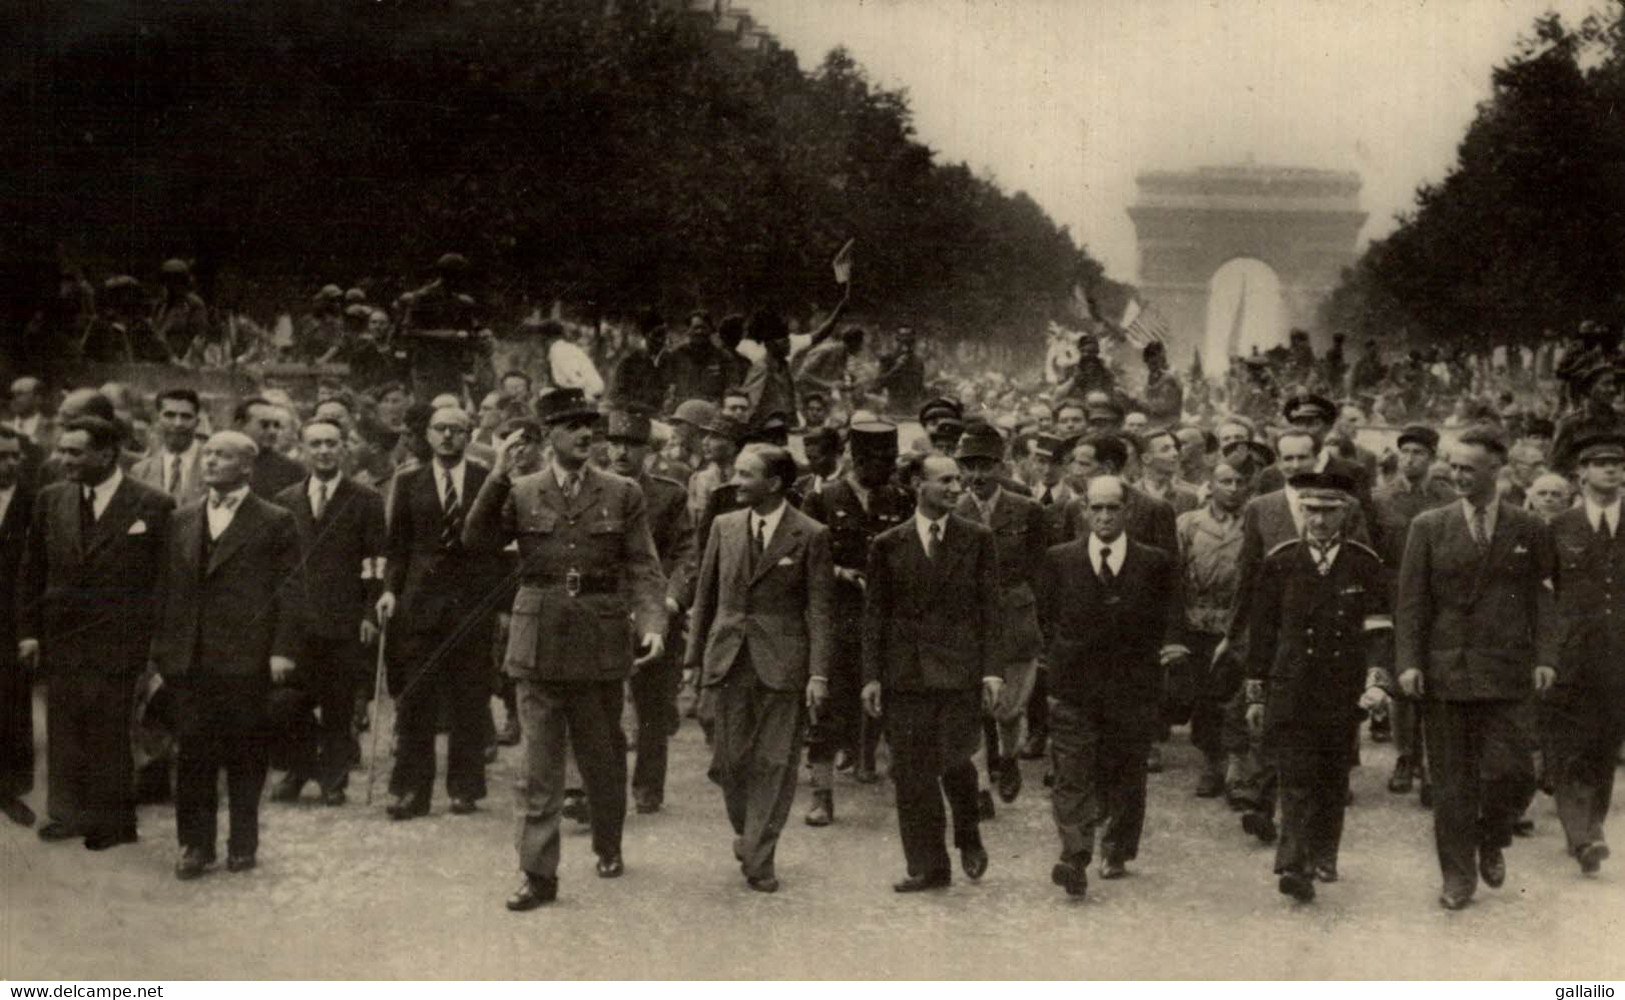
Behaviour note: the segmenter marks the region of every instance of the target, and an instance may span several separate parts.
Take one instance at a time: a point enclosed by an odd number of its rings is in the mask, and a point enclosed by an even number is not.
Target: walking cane
[[[378,760],[379,716],[380,706],[385,694],[386,686],[386,648],[388,621],[386,617],[379,624],[378,648],[373,701],[370,710],[369,726],[371,730],[370,748],[368,762],[368,775],[365,799],[365,803],[370,806],[372,802]]]

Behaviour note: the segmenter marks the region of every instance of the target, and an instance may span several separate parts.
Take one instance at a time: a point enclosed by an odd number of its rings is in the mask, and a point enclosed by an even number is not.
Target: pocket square
[[[1526,547],[1520,544],[1514,547],[1512,551],[1513,554],[1526,554],[1530,551]]]
[[[133,522],[127,531],[127,535],[141,535],[148,533],[148,526],[144,520],[138,520]]]
[[[787,556],[782,558],[778,561],[777,565],[782,567],[787,566],[794,566],[794,558]]]

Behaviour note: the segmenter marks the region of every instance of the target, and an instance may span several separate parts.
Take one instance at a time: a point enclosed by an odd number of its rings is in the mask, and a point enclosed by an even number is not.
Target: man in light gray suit
[[[201,499],[207,489],[200,467],[202,449],[197,437],[201,407],[200,395],[188,388],[172,388],[159,393],[155,400],[162,448],[132,465],[130,477],[171,496],[179,507]]]
[[[716,738],[710,778],[722,787],[728,816],[736,835],[735,851],[751,889],[771,893],[779,888],[773,864],[776,844],[793,802],[806,717],[803,707],[816,714],[826,702],[833,634],[834,571],[828,529],[786,503],[798,470],[786,449],[755,445],[738,458],[733,481],[746,508],[717,517],[709,534],[698,581],[685,664],[688,671],[702,668],[701,685],[717,693]]]

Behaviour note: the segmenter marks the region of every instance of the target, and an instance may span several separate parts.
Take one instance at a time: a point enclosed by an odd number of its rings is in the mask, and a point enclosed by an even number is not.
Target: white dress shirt
[[[188,477],[188,470],[192,468],[199,447],[195,440],[187,450],[177,453],[164,449],[160,451],[160,488],[168,492],[170,485],[172,472],[178,460],[180,471],[180,488],[186,488]]]
[[[19,435],[33,442],[42,418],[42,414],[38,412],[28,417],[16,417],[11,424]]]
[[[124,478],[121,469],[115,466],[112,474],[100,484],[87,488],[91,494],[93,514],[95,520],[99,521]]]
[[[1602,506],[1588,496],[1586,500],[1586,518],[1591,524],[1592,533],[1596,529],[1604,514],[1609,515],[1609,538],[1614,538],[1620,528],[1620,499],[1615,496],[1614,501],[1606,507]]]
[[[929,555],[932,551],[930,538],[932,525],[937,525],[937,540],[939,545],[945,537],[948,514],[934,520],[929,519],[922,513],[917,511],[915,519],[917,531],[923,548]]]
[[[1098,535],[1091,533],[1088,545],[1091,563],[1097,576],[1102,575],[1102,559],[1110,568],[1114,578],[1120,575],[1127,551],[1127,534],[1121,532],[1110,542],[1103,541]]]
[[[753,544],[760,529],[763,539],[762,548],[764,552],[770,546],[787,505],[782,500],[776,509],[767,515],[762,515],[752,510],[748,515],[750,536]]]
[[[314,474],[310,477],[307,492],[307,496],[313,517],[324,511],[331,502],[340,480],[340,476],[336,472],[332,479],[324,481]],[[320,503],[317,502],[320,494]]]
[[[249,486],[245,484],[222,495],[211,489],[208,496],[205,507],[211,540],[218,540],[231,524],[237,511],[249,492]],[[216,504],[217,497],[228,502]]]
[[[0,523],[3,523],[10,506],[15,495],[15,486],[0,489]]]

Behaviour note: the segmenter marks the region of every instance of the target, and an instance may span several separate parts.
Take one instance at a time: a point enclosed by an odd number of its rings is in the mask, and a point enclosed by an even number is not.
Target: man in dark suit
[[[1366,618],[1386,614],[1390,606],[1389,582],[1380,557],[1371,548],[1343,536],[1342,527],[1353,504],[1351,480],[1338,474],[1309,472],[1296,475],[1290,482],[1298,492],[1306,528],[1304,536],[1275,545],[1257,569],[1250,615],[1246,690],[1248,728],[1261,736],[1278,769],[1282,819],[1274,866],[1280,892],[1305,902],[1315,898],[1314,879],[1329,883],[1339,879],[1337,866],[1346,802],[1346,782],[1362,710],[1382,705],[1390,682],[1384,670],[1367,668]]]
[[[429,814],[434,779],[437,714],[443,703],[449,723],[446,787],[452,814],[472,814],[487,792],[484,755],[491,689],[489,671],[483,669],[502,583],[497,549],[465,545],[463,528],[471,500],[487,480],[486,468],[465,458],[473,422],[460,409],[442,408],[431,414],[427,435],[433,454],[430,461],[394,478],[386,545],[385,590],[376,604],[379,618],[388,623],[390,687],[397,704],[397,745],[387,813],[394,820],[408,820]]]
[[[715,750],[709,777],[722,787],[728,817],[735,834],[735,852],[751,889],[773,893],[778,887],[774,864],[777,841],[793,802],[805,720],[803,706],[816,717],[827,700],[833,623],[834,575],[828,528],[792,507],[785,498],[796,478],[795,461],[785,449],[767,445],[749,446],[735,463],[735,481],[746,509],[722,515],[714,522],[700,568],[685,666],[701,673],[701,687],[717,689]]]
[[[1396,653],[1400,686],[1409,697],[1426,699],[1424,714],[1435,796],[1435,839],[1444,881],[1440,902],[1448,910],[1462,909],[1472,898],[1480,876],[1492,889],[1502,886],[1506,873],[1503,849],[1510,844],[1512,826],[1528,801],[1534,780],[1530,741],[1521,715],[1532,683],[1538,692],[1552,687],[1557,659],[1554,580],[1558,571],[1550,531],[1536,516],[1496,500],[1496,478],[1508,449],[1496,430],[1475,428],[1463,433],[1451,452],[1451,470],[1462,502],[1424,512],[1413,519],[1400,573],[1396,622]]]
[[[989,779],[996,782],[1000,798],[1007,803],[1014,801],[1023,787],[1018,758],[1027,703],[1034,689],[1040,640],[1034,588],[1045,550],[1046,535],[1043,508],[1038,502],[1003,489],[994,477],[1004,458],[1004,440],[993,426],[980,422],[970,425],[959,441],[956,458],[963,472],[966,488],[953,513],[988,527],[994,534],[998,574],[1001,648],[998,653],[1004,683],[999,700],[985,721],[984,731]],[[993,810],[990,793],[978,793],[985,819]]]
[[[244,434],[227,430],[214,435],[204,444],[203,475],[210,489],[206,500],[178,511],[166,544],[158,591],[157,629],[152,642],[151,663],[173,693],[178,735],[176,817],[180,853],[175,876],[183,881],[201,876],[217,855],[218,776],[225,771],[229,805],[227,870],[241,873],[257,866],[259,800],[267,773],[266,710],[272,684],[285,682],[294,672],[303,623],[297,588],[289,585],[300,555],[293,515],[253,494],[248,486],[257,446]]]
[[[1625,739],[1625,549],[1621,520],[1621,484],[1625,477],[1625,433],[1600,432],[1574,442],[1573,455],[1582,482],[1583,503],[1558,515],[1551,524],[1561,569],[1557,605],[1562,655],[1559,677],[1546,706],[1542,744],[1546,766],[1556,785],[1555,798],[1568,849],[1586,875],[1596,874],[1610,853],[1604,834],[1621,746]]]
[[[1084,497],[1089,482],[1101,476],[1121,476],[1129,457],[1128,447],[1117,434],[1107,433],[1080,441],[1074,446],[1069,470],[1070,484],[1074,493],[1065,522],[1070,526],[1069,540],[1085,540],[1089,533],[1088,512]],[[1177,552],[1177,518],[1172,505],[1151,497],[1125,482],[1125,505],[1122,516],[1123,531],[1133,540],[1163,550],[1171,555]]]
[[[349,767],[357,752],[350,732],[355,710],[357,678],[364,673],[366,650],[378,637],[372,611],[381,589],[380,573],[385,549],[385,521],[381,496],[341,475],[348,454],[342,429],[337,423],[317,418],[301,428],[301,439],[311,477],[278,493],[274,501],[293,515],[299,538],[300,560],[294,582],[308,618],[295,673],[272,693],[270,715],[275,748],[271,758],[288,770],[271,795],[275,802],[296,802],[307,782],[316,781],[324,805],[343,805]]]
[[[1122,529],[1125,489],[1116,476],[1097,476],[1086,492],[1091,526],[1090,537],[1048,550],[1039,582],[1040,614],[1050,669],[1050,732],[1054,774],[1053,811],[1062,852],[1051,878],[1071,895],[1084,894],[1097,826],[1104,825],[1101,877],[1121,878],[1127,861],[1135,859],[1144,822],[1147,758],[1161,692],[1160,650],[1180,625],[1176,561],[1170,553],[1133,541]]]
[[[599,878],[623,875],[622,836],[626,805],[625,737],[619,723],[627,676],[662,657],[668,621],[660,563],[650,535],[644,495],[633,481],[592,469],[588,461],[598,417],[579,389],[561,388],[545,392],[538,401],[539,416],[549,426],[553,458],[547,469],[512,481],[509,476],[516,435],[499,444],[495,468],[477,497],[463,532],[471,548],[499,548],[511,540],[519,546],[521,585],[514,599],[504,670],[516,680],[525,751],[524,773],[518,785],[516,846],[524,881],[505,903],[510,911],[528,911],[557,899],[567,740],[584,778]],[[633,659],[633,620],[644,651]]]
[[[861,705],[864,580],[872,538],[912,518],[913,499],[892,481],[898,453],[897,426],[884,422],[860,422],[849,427],[850,471],[840,479],[806,495],[803,512],[829,528],[835,585],[834,624],[828,699],[810,725],[807,756],[814,802],[805,819],[809,826],[827,826],[835,820],[834,775],[844,762],[862,784],[876,781],[875,754],[882,722],[867,718]]]
[[[628,682],[637,718],[632,792],[638,813],[657,813],[663,805],[667,772],[668,746],[676,721],[676,698],[681,677],[675,653],[681,637],[681,612],[692,600],[690,579],[696,570],[695,539],[687,511],[687,493],[683,483],[645,471],[652,429],[648,416],[619,409],[609,414],[607,435],[612,472],[636,482],[644,494],[650,531],[666,579],[665,606],[670,617],[665,656],[641,668]]]
[[[41,660],[48,678],[48,822],[38,833],[47,842],[84,836],[87,848],[99,850],[137,839],[130,728],[136,679],[144,669],[153,626],[153,598],[174,500],[123,475],[118,464],[122,433],[112,422],[86,416],[67,421],[58,440],[55,458],[66,480],[42,490],[35,505],[21,572],[18,628],[20,657],[26,665]]]
[[[1335,473],[1350,479],[1354,485],[1353,494],[1359,504],[1365,525],[1372,525],[1375,521],[1371,500],[1371,476],[1369,470],[1358,462],[1342,458],[1326,446],[1326,438],[1337,416],[1337,408],[1330,400],[1312,393],[1290,397],[1283,406],[1283,416],[1293,428],[1311,435],[1314,442],[1314,463],[1310,471]],[[1283,465],[1263,469],[1254,485],[1254,495],[1261,496],[1283,489],[1291,474]]]
[[[0,424],[0,811],[20,826],[31,827],[37,817],[22,797],[33,789],[35,758],[32,721],[32,685],[30,673],[19,660],[16,627],[18,576],[31,517],[33,495],[28,486],[20,481],[24,438],[14,428]]]
[[[977,880],[986,872],[988,856],[980,838],[976,771],[972,759],[978,744],[980,715],[996,704],[1002,687],[996,547],[992,533],[983,526],[950,515],[963,493],[960,470],[951,458],[934,454],[922,460],[915,517],[877,537],[870,549],[863,625],[864,707],[871,717],[886,715],[899,827],[909,874],[893,888],[900,893],[946,888],[953,879],[944,840],[944,796],[952,812],[954,837],[966,875]]]
[[[1397,596],[1397,570],[1401,563],[1411,522],[1422,511],[1450,504],[1459,498],[1454,488],[1446,480],[1433,478],[1431,470],[1440,440],[1437,432],[1428,426],[1414,425],[1404,428],[1397,439],[1399,474],[1372,495],[1384,561],[1388,568],[1391,587],[1390,607]],[[1393,700],[1391,729],[1397,756],[1387,789],[1396,794],[1407,794],[1420,779],[1422,804],[1432,805],[1432,788],[1427,772],[1421,704],[1407,697]],[[1387,632],[1384,645],[1392,647],[1392,632]],[[1381,662],[1392,664],[1392,655],[1385,655]]]
[[[258,450],[249,484],[256,496],[267,499],[274,497],[282,490],[304,480],[306,473],[299,463],[282,455],[279,450],[284,430],[285,412],[282,408],[261,397],[254,397],[240,403],[235,409],[233,418],[237,429],[249,437],[256,443]]]

